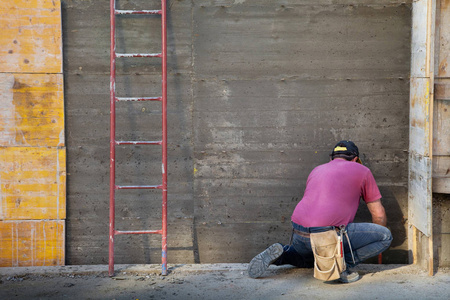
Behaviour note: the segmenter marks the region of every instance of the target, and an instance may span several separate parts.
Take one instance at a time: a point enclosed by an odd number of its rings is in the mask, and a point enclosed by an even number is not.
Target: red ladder
[[[115,235],[130,234],[162,234],[162,275],[167,275],[167,47],[166,6],[166,0],[161,0],[161,10],[119,10],[115,8],[116,0],[110,0],[111,43],[110,58],[110,213],[109,236],[109,276],[114,276],[114,241]],[[122,231],[115,229],[115,192],[120,189],[162,189],[162,228],[158,230]],[[115,170],[116,145],[162,145],[162,185],[126,186],[116,185]],[[160,101],[162,104],[162,140],[158,141],[120,141],[116,140],[116,108],[115,106],[117,101]],[[157,57],[162,59],[162,95],[154,97],[117,97],[115,92],[116,76],[116,58],[123,57],[146,57],[150,58]],[[116,53],[116,26],[115,21],[116,15],[123,15],[121,14],[136,15],[161,15],[162,33],[162,49],[161,53],[146,53],[128,54]]]

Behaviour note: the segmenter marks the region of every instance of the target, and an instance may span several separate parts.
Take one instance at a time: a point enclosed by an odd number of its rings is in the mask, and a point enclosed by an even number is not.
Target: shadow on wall
[[[380,186],[380,190],[382,195],[382,203],[385,208],[388,220],[387,227],[390,229],[393,236],[393,240],[389,249],[383,252],[383,263],[408,264],[407,225],[407,216],[404,215],[402,208],[400,204],[404,202],[407,206],[407,188],[389,187]],[[366,206],[362,201],[355,218],[355,222],[371,222],[371,215]],[[378,257],[374,257],[367,260],[366,263],[378,263]]]
[[[183,80],[181,77],[182,69],[178,60],[177,51],[177,45],[174,34],[169,34],[176,32],[174,26],[173,14],[171,9],[168,9],[167,14],[167,29],[169,33],[167,37],[167,42],[169,50],[168,53],[168,72],[176,75],[172,77],[173,82],[170,83],[174,91],[171,93],[172,101],[175,103],[176,111],[184,111],[188,113],[177,115],[182,128],[190,128],[192,125],[190,120],[188,119],[190,114],[186,106],[184,98],[185,94],[182,88]],[[191,234],[192,247],[187,247],[189,251],[192,251],[193,255],[193,262],[197,264],[200,263],[199,250],[197,231],[197,226],[195,216],[193,214]],[[188,158],[189,170],[193,170],[192,156],[193,156],[192,150],[187,147],[181,147],[182,158]],[[189,171],[189,179],[181,178],[180,181],[185,181],[190,182],[193,186],[193,173]],[[183,134],[181,139],[183,144],[188,144],[190,141],[188,137]],[[180,140],[180,137],[176,137],[172,138],[171,134],[174,134],[169,131],[169,148],[171,140]],[[183,250],[186,248],[180,247],[169,247],[168,250]],[[171,174],[169,170],[169,175]]]

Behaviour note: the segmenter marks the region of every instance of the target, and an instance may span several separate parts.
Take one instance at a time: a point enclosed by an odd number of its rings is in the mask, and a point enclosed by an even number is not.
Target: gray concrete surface
[[[394,239],[391,249],[383,256],[388,263],[406,263],[407,173],[411,1],[291,0],[276,1],[262,0],[170,0],[168,14],[169,174],[168,257],[170,263],[243,263],[274,242],[289,242],[290,215],[302,195],[308,173],[317,165],[326,162],[331,148],[340,139],[353,139],[359,146],[364,163],[372,169],[382,193]],[[109,145],[109,0],[62,0],[67,156],[67,213],[66,264],[106,264],[108,255]],[[118,191],[117,198],[117,229],[160,229],[160,191]],[[122,184],[157,184],[161,181],[160,151],[154,148],[126,146],[117,149],[117,183]],[[118,62],[118,96],[152,96],[159,94],[160,68],[158,59],[123,59]],[[119,103],[118,108],[118,139],[157,140],[160,128],[159,103]],[[123,16],[118,18],[117,50],[127,52],[158,52],[160,35],[159,18]],[[158,236],[119,236],[116,240],[116,263],[160,263],[160,241]],[[130,9],[159,7],[159,0],[118,0],[118,7]],[[371,221],[366,208],[361,207],[357,221]]]
[[[359,265],[356,270],[363,276],[360,280],[351,284],[342,284],[334,282],[325,283],[313,278],[311,269],[301,269],[271,266],[263,278],[253,279],[246,276],[246,264],[204,264],[200,265],[172,265],[168,276],[160,276],[160,265],[116,265],[116,276],[112,278],[107,277],[107,265],[27,268],[0,268],[0,299],[7,299],[209,299],[408,299],[447,299],[450,294],[450,269],[441,269],[432,277],[412,265]]]

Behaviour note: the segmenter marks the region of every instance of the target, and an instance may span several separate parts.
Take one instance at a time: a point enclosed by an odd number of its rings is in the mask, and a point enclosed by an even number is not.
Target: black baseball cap
[[[361,164],[363,164],[362,163],[359,157],[359,151],[357,146],[351,141],[346,140],[342,140],[335,145],[331,154],[332,157],[336,155],[342,154],[347,155],[353,155],[358,157],[357,162]]]

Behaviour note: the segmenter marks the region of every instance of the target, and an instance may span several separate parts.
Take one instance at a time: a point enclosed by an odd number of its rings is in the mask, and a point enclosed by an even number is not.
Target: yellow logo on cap
[[[341,147],[339,146],[335,148],[334,151],[347,151],[347,148],[345,147]]]

